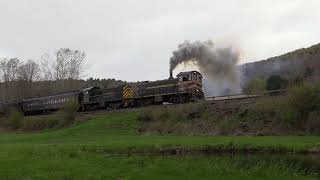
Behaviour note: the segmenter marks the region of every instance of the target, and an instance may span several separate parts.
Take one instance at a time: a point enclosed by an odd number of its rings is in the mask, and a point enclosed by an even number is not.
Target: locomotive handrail
[[[236,99],[253,98],[259,97],[266,96],[273,93],[279,93],[288,91],[285,89],[278,89],[280,90],[263,91],[259,93],[255,94],[234,94],[222,96],[212,96],[206,97],[204,98],[208,101],[214,101],[225,100]]]

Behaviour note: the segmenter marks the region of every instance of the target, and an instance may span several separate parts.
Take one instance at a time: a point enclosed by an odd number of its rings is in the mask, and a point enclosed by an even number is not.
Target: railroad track
[[[247,99],[256,99],[256,98],[268,96],[273,95],[280,95],[286,92],[285,90],[276,90],[274,91],[265,91],[258,94],[236,94],[224,96],[219,96],[205,97],[205,100],[210,103],[228,101],[230,101],[235,100],[233,101],[239,100],[239,101]],[[81,112],[80,111],[79,116],[90,117],[94,114],[94,115],[98,115],[101,114],[101,115],[112,112],[125,112],[136,111],[144,107],[133,107],[135,108],[117,109],[101,109],[93,111],[89,111]],[[153,107],[164,106],[177,106],[180,104],[175,104],[167,103],[169,104],[157,105],[152,105]]]

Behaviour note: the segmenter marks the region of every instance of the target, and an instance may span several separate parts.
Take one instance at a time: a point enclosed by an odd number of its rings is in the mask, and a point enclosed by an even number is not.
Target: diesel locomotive
[[[164,102],[173,103],[183,103],[196,101],[204,98],[204,94],[202,88],[202,76],[199,72],[195,71],[191,71],[187,72],[182,72],[177,75],[177,78],[173,78],[171,74],[169,79],[161,80],[157,81],[145,82],[138,83],[135,90],[136,94],[135,103],[137,106],[142,105],[156,104],[160,104]]]
[[[122,85],[114,88],[109,88],[103,89],[99,87],[92,87],[77,91],[30,99],[7,103],[0,103],[0,112],[4,113],[9,107],[14,107],[20,110],[26,114],[36,114],[44,112],[48,112],[64,108],[66,103],[76,103],[79,107],[79,111],[102,109],[112,109],[119,108],[136,107],[156,104],[169,103],[181,103],[194,102],[204,98],[204,93],[202,89],[202,75],[196,71],[190,71],[188,72],[182,72],[178,74],[176,78],[172,78],[172,72],[169,79],[154,81],[147,81],[136,83]]]

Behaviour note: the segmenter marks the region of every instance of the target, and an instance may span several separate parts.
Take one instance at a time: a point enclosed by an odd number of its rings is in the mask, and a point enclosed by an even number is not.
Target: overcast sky
[[[172,51],[176,49],[177,45],[185,40],[195,41],[212,39],[217,44],[231,44],[241,49],[242,55],[242,62],[250,62],[281,54],[298,48],[307,47],[314,44],[320,43],[320,0],[314,0],[182,0],[66,0],[0,0],[0,58],[9,57],[17,57],[25,60],[29,58],[38,59],[45,53],[53,54],[57,49],[65,47],[85,51],[87,55],[87,63],[89,68],[88,77],[113,78],[131,81],[144,80],[154,80],[168,77],[169,61]]]

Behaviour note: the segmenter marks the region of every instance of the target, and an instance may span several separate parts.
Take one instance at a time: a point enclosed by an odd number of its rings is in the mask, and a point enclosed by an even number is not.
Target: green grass
[[[52,154],[49,152],[39,153],[30,153],[16,154],[12,154],[1,155],[0,163],[0,171],[1,179],[81,179],[218,179],[253,179],[273,180],[278,179],[291,180],[316,179],[312,172],[306,174],[304,169],[290,165],[283,161],[273,160],[257,159],[250,157],[238,156],[240,157],[194,156],[186,156],[182,157],[176,156],[103,156],[95,153],[79,152],[71,154],[66,153],[60,154]]]
[[[216,137],[202,136],[148,135],[141,135],[135,130],[138,126],[137,111],[127,113],[113,113],[95,118],[87,122],[69,128],[30,133],[21,132],[15,133],[0,133],[0,179],[162,179],[166,178],[195,179],[199,177],[206,179],[239,179],[236,177],[247,177],[244,179],[273,179],[277,177],[283,179],[302,178],[309,179],[313,177],[305,177],[299,169],[291,168],[275,163],[267,163],[257,164],[249,168],[228,168],[235,166],[232,159],[228,159],[216,157],[211,158],[188,156],[181,158],[174,156],[132,156],[114,155],[118,153],[124,154],[131,153],[150,153],[169,152],[173,149],[184,149],[188,151],[217,151],[232,150],[232,151],[249,149],[269,151],[294,151],[298,152],[320,147],[320,137],[313,136],[243,137],[220,136]]]
[[[122,149],[133,147],[137,148],[147,146],[157,147],[170,146],[183,146],[187,147],[212,146],[230,146],[230,145],[241,148],[250,147],[255,147],[268,149],[277,148],[300,151],[301,150],[307,150],[316,147],[320,147],[320,136],[263,136],[259,137],[245,136],[193,136],[159,135],[155,134],[147,135],[141,135],[136,130],[138,123],[136,119],[137,112],[131,112],[127,113],[114,113],[99,117],[93,119],[80,125],[68,128],[55,130],[49,130],[36,133],[25,133],[21,132],[17,133],[0,133],[0,146],[56,146],[69,147],[78,146],[95,146],[116,151]]]

